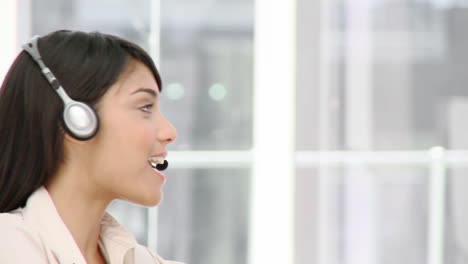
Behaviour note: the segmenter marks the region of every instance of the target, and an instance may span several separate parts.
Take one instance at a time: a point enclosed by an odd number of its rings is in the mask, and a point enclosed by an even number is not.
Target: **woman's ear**
[[[85,141],[76,139],[76,138],[72,136],[64,129],[62,125],[60,125],[60,131],[63,135],[64,141],[64,147],[66,144],[81,145],[85,145],[87,141],[91,141],[89,140]]]

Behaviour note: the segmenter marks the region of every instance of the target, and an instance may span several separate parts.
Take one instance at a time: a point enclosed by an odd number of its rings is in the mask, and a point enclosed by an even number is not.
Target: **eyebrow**
[[[157,96],[157,92],[156,94],[155,90],[148,88],[138,88],[138,89],[132,92],[131,95],[141,92],[147,93],[151,95],[156,98]]]

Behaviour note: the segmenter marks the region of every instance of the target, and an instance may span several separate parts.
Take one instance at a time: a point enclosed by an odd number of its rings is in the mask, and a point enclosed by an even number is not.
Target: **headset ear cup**
[[[89,140],[95,136],[99,128],[99,120],[96,111],[88,104],[71,99],[61,85],[54,75],[42,60],[38,47],[39,36],[34,36],[29,43],[23,44],[23,49],[33,58],[40,68],[42,73],[60,98],[64,102],[64,107],[62,115],[63,126],[68,133],[69,134],[76,139],[81,140]]]
[[[100,123],[99,118],[95,110],[89,105],[83,102],[73,101],[66,105],[62,117],[62,122],[65,129],[69,135],[76,139],[81,141],[85,141],[90,139],[94,137],[98,132]]]
[[[63,121],[62,119],[63,126],[65,129],[66,133],[73,137],[75,139],[82,141],[86,141],[91,139],[95,137],[98,132],[100,127],[99,120],[97,118],[96,129],[93,134],[90,135],[86,137],[81,137],[77,136],[74,132],[69,129],[69,128],[66,124],[64,120]],[[62,118],[63,119],[63,115]]]

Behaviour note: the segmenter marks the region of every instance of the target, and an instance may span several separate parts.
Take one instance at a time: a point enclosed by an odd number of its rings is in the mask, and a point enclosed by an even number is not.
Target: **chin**
[[[158,198],[153,200],[147,201],[146,201],[140,205],[147,207],[153,207],[159,205],[159,204],[161,200],[161,199],[159,196]]]
[[[134,180],[129,181],[126,179],[118,183],[118,186],[115,186],[115,193],[118,193],[120,197],[132,203],[137,204],[142,206],[151,207],[155,206],[159,204],[162,198],[163,194],[162,189],[163,185],[160,181],[159,178],[155,177],[154,173],[151,170],[151,173],[145,174],[139,174],[142,175]]]
[[[153,207],[158,205],[162,199],[162,192],[158,191],[158,192],[148,194],[143,196],[141,192],[137,197],[134,197],[137,199],[131,199],[131,201],[142,206],[149,207]]]

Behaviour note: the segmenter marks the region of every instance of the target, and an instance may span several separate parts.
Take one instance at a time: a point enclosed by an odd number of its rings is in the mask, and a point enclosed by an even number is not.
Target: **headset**
[[[44,63],[39,52],[38,45],[39,36],[34,36],[30,41],[22,46],[22,47],[34,60],[39,66],[42,73],[63,102],[64,106],[63,115],[63,122],[68,133],[77,140],[88,140],[94,137],[97,133],[99,129],[99,120],[97,114],[91,106],[83,102],[77,101],[70,98],[54,75]]]

